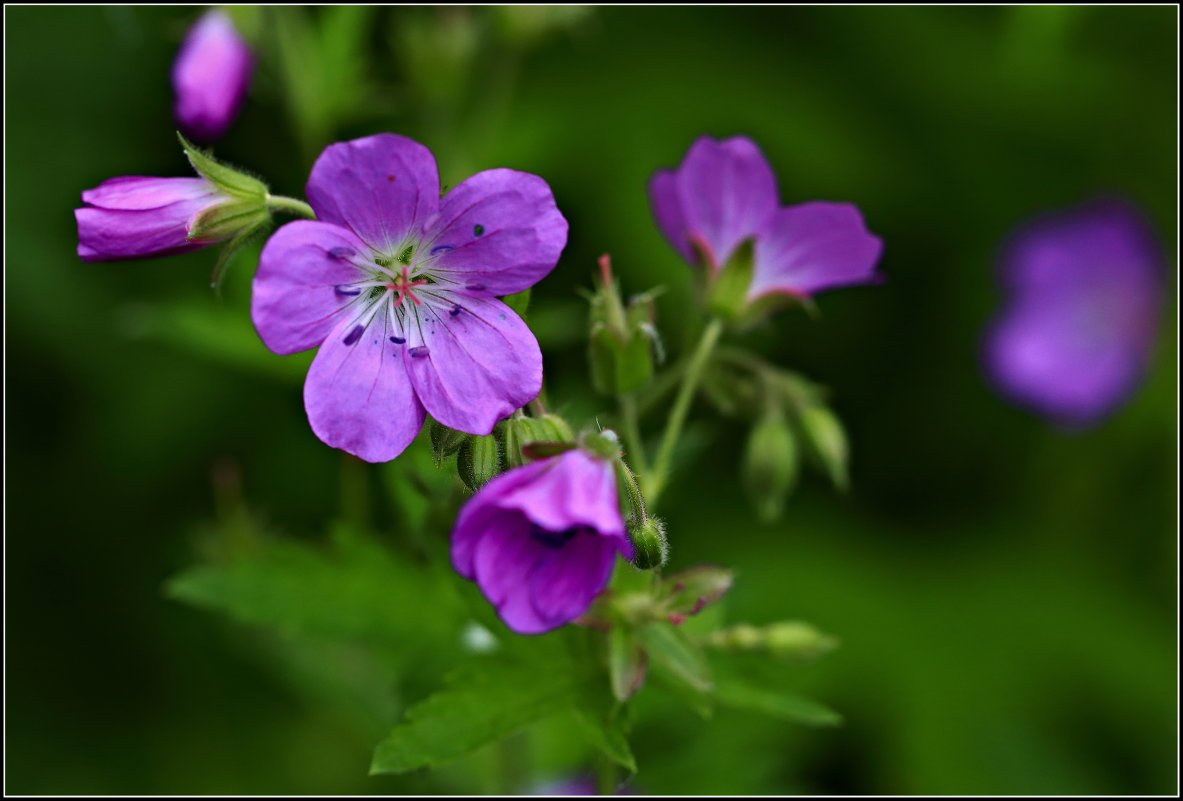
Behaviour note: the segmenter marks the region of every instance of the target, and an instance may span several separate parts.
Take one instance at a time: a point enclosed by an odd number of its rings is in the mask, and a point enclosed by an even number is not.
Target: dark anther
[[[336,294],[344,296],[356,296],[361,294],[361,288],[350,288],[349,285],[342,284],[340,285],[335,285],[334,290]]]
[[[328,253],[331,258],[338,260],[345,260],[357,254],[356,251],[348,247],[340,246],[331,248]]]
[[[391,335],[389,339],[392,343],[399,344],[404,344],[406,340],[400,337]]]
[[[408,351],[410,355],[415,358],[421,358],[427,356],[429,353],[429,348],[426,346],[415,346]]]
[[[351,330],[343,340],[343,344],[348,346],[354,344],[360,337],[363,332],[364,328],[362,325],[357,325]]]

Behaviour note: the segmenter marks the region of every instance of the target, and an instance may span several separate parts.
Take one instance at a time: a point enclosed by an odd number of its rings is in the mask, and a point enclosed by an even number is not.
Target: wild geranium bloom
[[[435,159],[427,148],[402,136],[384,134],[328,146],[315,164],[305,190],[318,221],[296,221],[281,227],[265,245],[253,284],[252,319],[264,343],[276,353],[288,354],[320,346],[304,385],[305,406],[313,431],[326,443],[372,462],[392,460],[414,439],[428,413],[446,427],[473,434],[489,435],[497,421],[536,397],[541,387],[542,364],[538,343],[524,322],[496,297],[523,291],[551,272],[566,242],[567,226],[546,183],[537,176],[508,169],[487,170],[462,182],[441,199]]]
[[[984,353],[987,374],[1002,395],[1064,427],[1085,427],[1100,421],[1124,403],[1136,389],[1148,367],[1162,300],[1163,269],[1161,253],[1146,221],[1136,209],[1120,200],[1100,200],[1043,218],[1019,229],[1004,248],[999,264],[1000,281],[1007,298],[1000,313],[987,332]]]
[[[191,139],[204,143],[217,139],[226,131],[237,115],[246,97],[253,68],[253,55],[225,12],[215,9],[206,13],[188,32],[172,68],[172,83],[175,95],[174,115],[183,133]]]
[[[93,189],[81,192],[86,207],[75,210],[79,241],[77,250],[79,257],[86,261],[118,260],[170,255],[194,250],[229,237],[226,233],[209,238],[188,239],[194,220],[206,210],[235,200],[204,178],[166,178],[127,176],[110,179]]]
[[[652,177],[648,188],[654,216],[665,237],[690,264],[704,267],[713,281],[747,240],[752,242],[751,276],[741,299],[749,304],[764,296],[776,294],[804,297],[822,290],[875,281],[874,269],[883,247],[880,239],[867,231],[858,208],[848,203],[812,202],[780,207],[775,177],[764,155],[749,138],[738,136],[720,142],[704,136],[695,141],[676,170],[660,170]]]
[[[475,582],[509,628],[521,634],[536,634],[562,626],[582,615],[609,580],[617,553],[632,560],[633,547],[627,535],[618,502],[616,479],[612,461],[577,449],[521,466],[495,477],[475,494],[461,510],[452,535],[452,562],[459,574]]]

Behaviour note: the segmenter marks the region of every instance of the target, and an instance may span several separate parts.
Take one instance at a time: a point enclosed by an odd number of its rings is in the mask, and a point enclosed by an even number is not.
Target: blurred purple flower
[[[253,68],[253,57],[248,47],[225,12],[214,9],[207,12],[188,32],[172,68],[172,84],[175,92],[174,115],[182,132],[189,138],[202,143],[208,143],[220,137],[234,120],[245,99]]]
[[[204,178],[166,178],[127,176],[110,179],[93,189],[82,191],[82,199],[86,206],[75,210],[79,241],[77,253],[85,261],[104,261],[169,255],[187,252],[212,244],[218,239],[187,240],[191,224],[196,216],[210,207],[232,200]]]
[[[655,219],[666,238],[689,263],[705,266],[714,277],[748,238],[754,240],[753,276],[745,298],[750,303],[765,295],[780,293],[801,298],[822,290],[880,280],[873,272],[883,247],[880,239],[867,231],[858,209],[850,204],[815,201],[787,207],[779,206],[775,175],[758,147],[749,138],[738,136],[719,142],[703,135],[693,143],[677,170],[658,170],[647,186]]]
[[[1137,388],[1147,370],[1157,328],[1163,289],[1162,256],[1151,229],[1138,209],[1120,200],[1099,200],[1029,223],[1014,233],[1000,255],[999,276],[1006,298],[1002,311],[987,330],[984,345],[984,365],[988,376],[1002,395],[1064,427],[1079,428],[1095,424],[1121,406]]]
[[[392,460],[415,438],[428,412],[444,426],[472,434],[489,435],[497,421],[536,397],[541,388],[542,364],[538,343],[524,321],[494,296],[512,294],[530,287],[553,269],[566,242],[567,226],[545,181],[533,175],[508,169],[487,170],[462,182],[441,199],[436,164],[430,150],[409,139],[388,133],[328,146],[315,163],[305,190],[318,221],[295,221],[281,227],[265,245],[253,283],[251,316],[267,348],[284,355],[320,346],[305,381],[304,398],[310,424],[320,440],[371,462]]]
[[[452,535],[452,561],[458,573],[475,582],[509,628],[521,634],[542,633],[571,622],[584,613],[609,580],[617,553],[632,560],[633,552],[619,507],[613,463],[575,448],[560,455],[518,467],[492,479],[461,510]]]

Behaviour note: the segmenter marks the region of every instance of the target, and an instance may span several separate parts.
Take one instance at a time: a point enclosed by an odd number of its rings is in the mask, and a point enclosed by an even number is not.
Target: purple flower
[[[243,103],[249,86],[253,65],[251,52],[226,14],[216,8],[206,13],[188,32],[172,68],[172,84],[175,92],[174,115],[183,133],[193,140],[208,143],[220,137],[232,123]]]
[[[328,146],[315,164],[305,190],[319,220],[291,222],[278,230],[265,245],[253,284],[252,319],[264,343],[276,353],[289,354],[320,346],[305,381],[305,406],[313,431],[326,443],[372,462],[394,459],[414,439],[428,413],[446,427],[473,434],[489,435],[497,421],[536,397],[541,387],[542,363],[538,343],[524,322],[495,296],[521,292],[551,272],[566,242],[567,226],[546,183],[537,176],[508,169],[482,171],[459,184],[441,199],[435,159],[427,148],[402,136],[384,134]]]
[[[170,255],[198,249],[226,237],[187,240],[192,223],[199,214],[212,207],[233,200],[204,178],[164,178],[129,176],[110,179],[93,189],[81,192],[86,207],[75,210],[79,241],[77,253],[85,261],[102,261]]]
[[[461,510],[452,535],[452,561],[459,574],[475,582],[509,628],[520,634],[548,632],[584,614],[610,577],[617,552],[630,560],[634,555],[619,508],[613,463],[574,448],[560,455],[521,466],[490,480]]]
[[[648,185],[654,216],[663,234],[688,263],[706,266],[712,281],[747,239],[754,242],[752,277],[744,298],[749,304],[766,295],[779,294],[804,297],[821,290],[879,280],[873,273],[882,249],[881,240],[867,231],[857,207],[844,203],[812,202],[786,207],[779,206],[775,176],[759,148],[747,137],[735,137],[719,142],[704,136],[694,142],[677,170],[658,170]]]
[[[1117,409],[1134,392],[1148,368],[1160,310],[1163,279],[1161,253],[1147,222],[1133,206],[1118,200],[1101,200],[1051,215],[1020,228],[1003,249],[999,264],[999,277],[1007,298],[1003,309],[987,331],[983,349],[986,372],[1001,395],[1067,428],[1093,425]]]

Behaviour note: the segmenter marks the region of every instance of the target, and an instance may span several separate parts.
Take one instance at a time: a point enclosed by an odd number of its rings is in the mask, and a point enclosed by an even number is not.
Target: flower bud
[[[718,600],[730,589],[734,580],[734,571],[713,565],[701,565],[666,576],[662,581],[661,586],[662,606],[668,613],[684,617],[697,614],[705,606]]]
[[[773,409],[752,427],[747,443],[743,464],[743,475],[744,485],[756,508],[757,514],[762,520],[770,521],[779,517],[783,508],[784,501],[796,481],[799,464],[797,443],[792,431],[779,409]]]
[[[190,29],[173,65],[171,78],[175,94],[174,115],[180,127],[193,138],[208,143],[220,137],[235,119],[246,97],[253,68],[252,54],[228,15],[216,9],[208,12]]]
[[[500,457],[496,438],[492,434],[484,436],[471,436],[460,446],[457,456],[457,465],[460,478],[469,489],[475,491],[499,473],[500,465]]]
[[[808,406],[801,414],[799,422],[809,444],[811,452],[828,474],[836,487],[845,491],[848,485],[848,445],[845,433],[840,422],[830,409],[821,405]]]
[[[604,460],[615,461],[621,457],[621,449],[618,436],[612,429],[604,429],[598,432],[583,432],[579,438],[579,446],[584,450]]]
[[[535,418],[522,416],[508,419],[506,426],[506,461],[509,466],[514,467],[524,464],[527,460],[523,453],[522,449],[534,443],[550,443],[569,442],[575,438],[565,419],[553,414]]]
[[[597,290],[591,299],[591,329],[589,341],[589,360],[591,365],[593,385],[600,394],[612,396],[625,394],[641,388],[652,376],[655,351],[661,355],[661,343],[654,326],[655,308],[652,292],[637,296],[630,300],[627,308],[623,305],[611,273],[609,258],[606,254],[600,258],[601,276]]]
[[[831,650],[837,646],[836,638],[826,635],[807,623],[796,621],[782,621],[765,626],[764,640],[770,653],[787,658],[808,660],[815,658]]]
[[[447,427],[434,420],[430,420],[429,427],[433,463],[438,468],[442,467],[445,459],[457,453],[470,435]]]
[[[629,522],[628,529],[629,535],[635,548],[634,566],[644,570],[660,568],[668,561],[669,549],[663,522],[653,516],[640,523]]]

